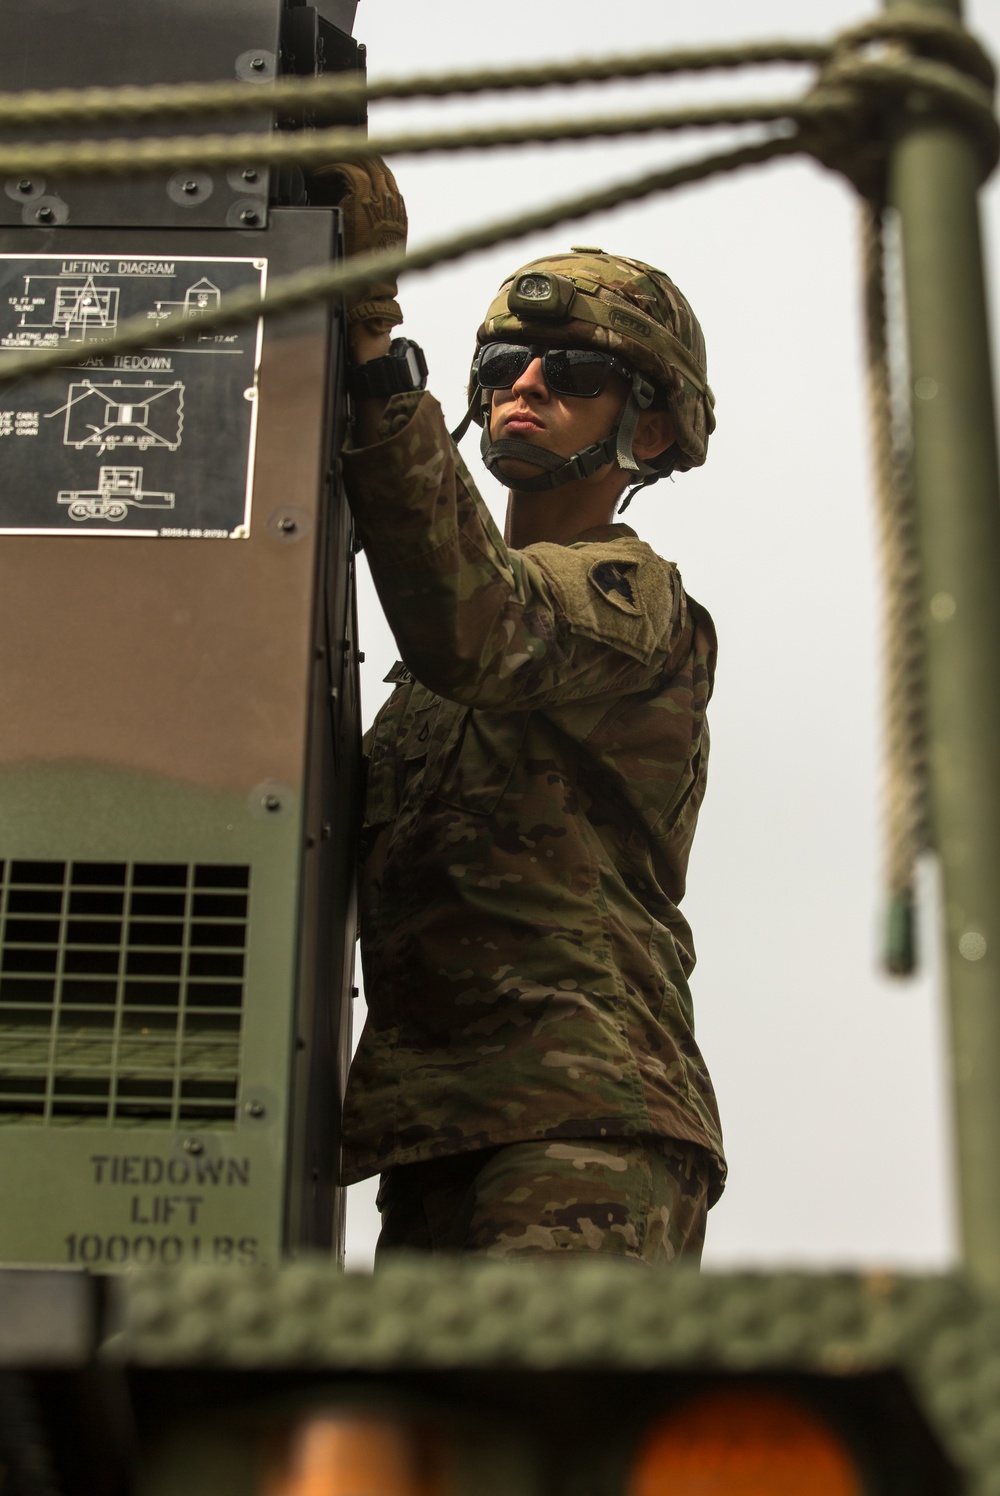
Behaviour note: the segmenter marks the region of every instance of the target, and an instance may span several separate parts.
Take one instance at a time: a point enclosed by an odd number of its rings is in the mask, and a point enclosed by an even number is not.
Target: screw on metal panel
[[[266,1109],[263,1103],[258,1100],[247,1102],[245,1109],[248,1115],[255,1118],[263,1117],[266,1113]]]
[[[48,222],[52,221],[55,215],[53,209],[48,206],[44,206],[37,209],[35,215],[37,220],[41,222]]]
[[[329,840],[332,835],[332,825],[328,822],[323,822],[321,828],[321,835],[324,840]]]
[[[240,214],[241,221],[249,225],[256,224],[260,217],[255,209],[245,208]]]
[[[31,193],[33,189],[33,184],[30,179],[24,178],[17,183],[17,190],[26,195]]]
[[[282,803],[280,797],[272,793],[264,795],[262,801],[262,805],[267,811],[273,813],[281,810]]]
[[[284,516],[277,521],[277,528],[284,533],[290,534],[295,532],[297,528],[296,521],[289,516]],[[247,217],[244,213],[243,217]]]
[[[199,1138],[190,1137],[185,1139],[182,1146],[185,1151],[193,1155],[200,1155],[204,1150],[204,1145]]]
[[[243,169],[242,176],[243,180],[250,182],[254,182],[258,180],[258,173],[256,169],[250,168]]]
[[[263,71],[266,66],[266,62],[264,58],[260,56],[257,56],[251,59],[250,66],[256,71]]]
[[[199,191],[199,185],[197,181],[190,179],[182,183],[182,189],[186,194],[193,195]]]

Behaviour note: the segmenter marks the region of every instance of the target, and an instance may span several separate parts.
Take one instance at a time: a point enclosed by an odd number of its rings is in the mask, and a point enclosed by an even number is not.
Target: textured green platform
[[[1000,1309],[961,1279],[865,1275],[651,1273],[611,1263],[522,1266],[408,1260],[369,1276],[341,1274],[324,1264],[290,1266],[277,1272],[207,1269],[136,1274],[116,1285],[113,1312],[120,1326],[104,1344],[102,1355],[134,1367],[383,1372],[424,1369],[638,1372],[806,1373],[844,1379],[885,1371],[902,1373],[928,1423],[977,1496],[1000,1492]]]

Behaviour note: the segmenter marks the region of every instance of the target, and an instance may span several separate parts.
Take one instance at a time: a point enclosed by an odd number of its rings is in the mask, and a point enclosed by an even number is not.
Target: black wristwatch
[[[403,336],[392,340],[388,355],[351,367],[348,376],[348,389],[355,398],[371,396],[386,398],[396,393],[421,390],[426,387],[428,370],[424,353],[417,343]]]

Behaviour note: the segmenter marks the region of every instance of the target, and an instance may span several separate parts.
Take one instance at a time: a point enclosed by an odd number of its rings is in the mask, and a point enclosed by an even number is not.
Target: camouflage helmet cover
[[[645,263],[592,248],[581,248],[532,261],[505,279],[477,333],[477,345],[507,337],[567,342],[600,347],[616,354],[633,369],[647,376],[666,397],[681,455],[674,465],[682,471],[705,462],[709,436],[715,427],[714,397],[707,382],[705,345],[702,330],[688,302],[668,276]],[[508,294],[518,277],[529,271],[551,272],[572,282],[576,290],[568,318],[555,329],[550,319],[531,321],[508,307]]]

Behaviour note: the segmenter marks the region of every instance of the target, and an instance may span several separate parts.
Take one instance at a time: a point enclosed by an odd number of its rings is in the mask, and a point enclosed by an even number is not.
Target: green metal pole
[[[966,1268],[985,1286],[1000,1290],[1000,484],[977,196],[983,166],[977,144],[960,126],[911,108],[901,122],[889,159],[888,199],[900,215],[913,398],[914,476],[923,573],[923,603],[926,638],[932,832],[942,869],[961,1241]],[[924,9],[961,18],[961,0],[918,0]],[[887,10],[913,5],[915,0],[886,0]]]

